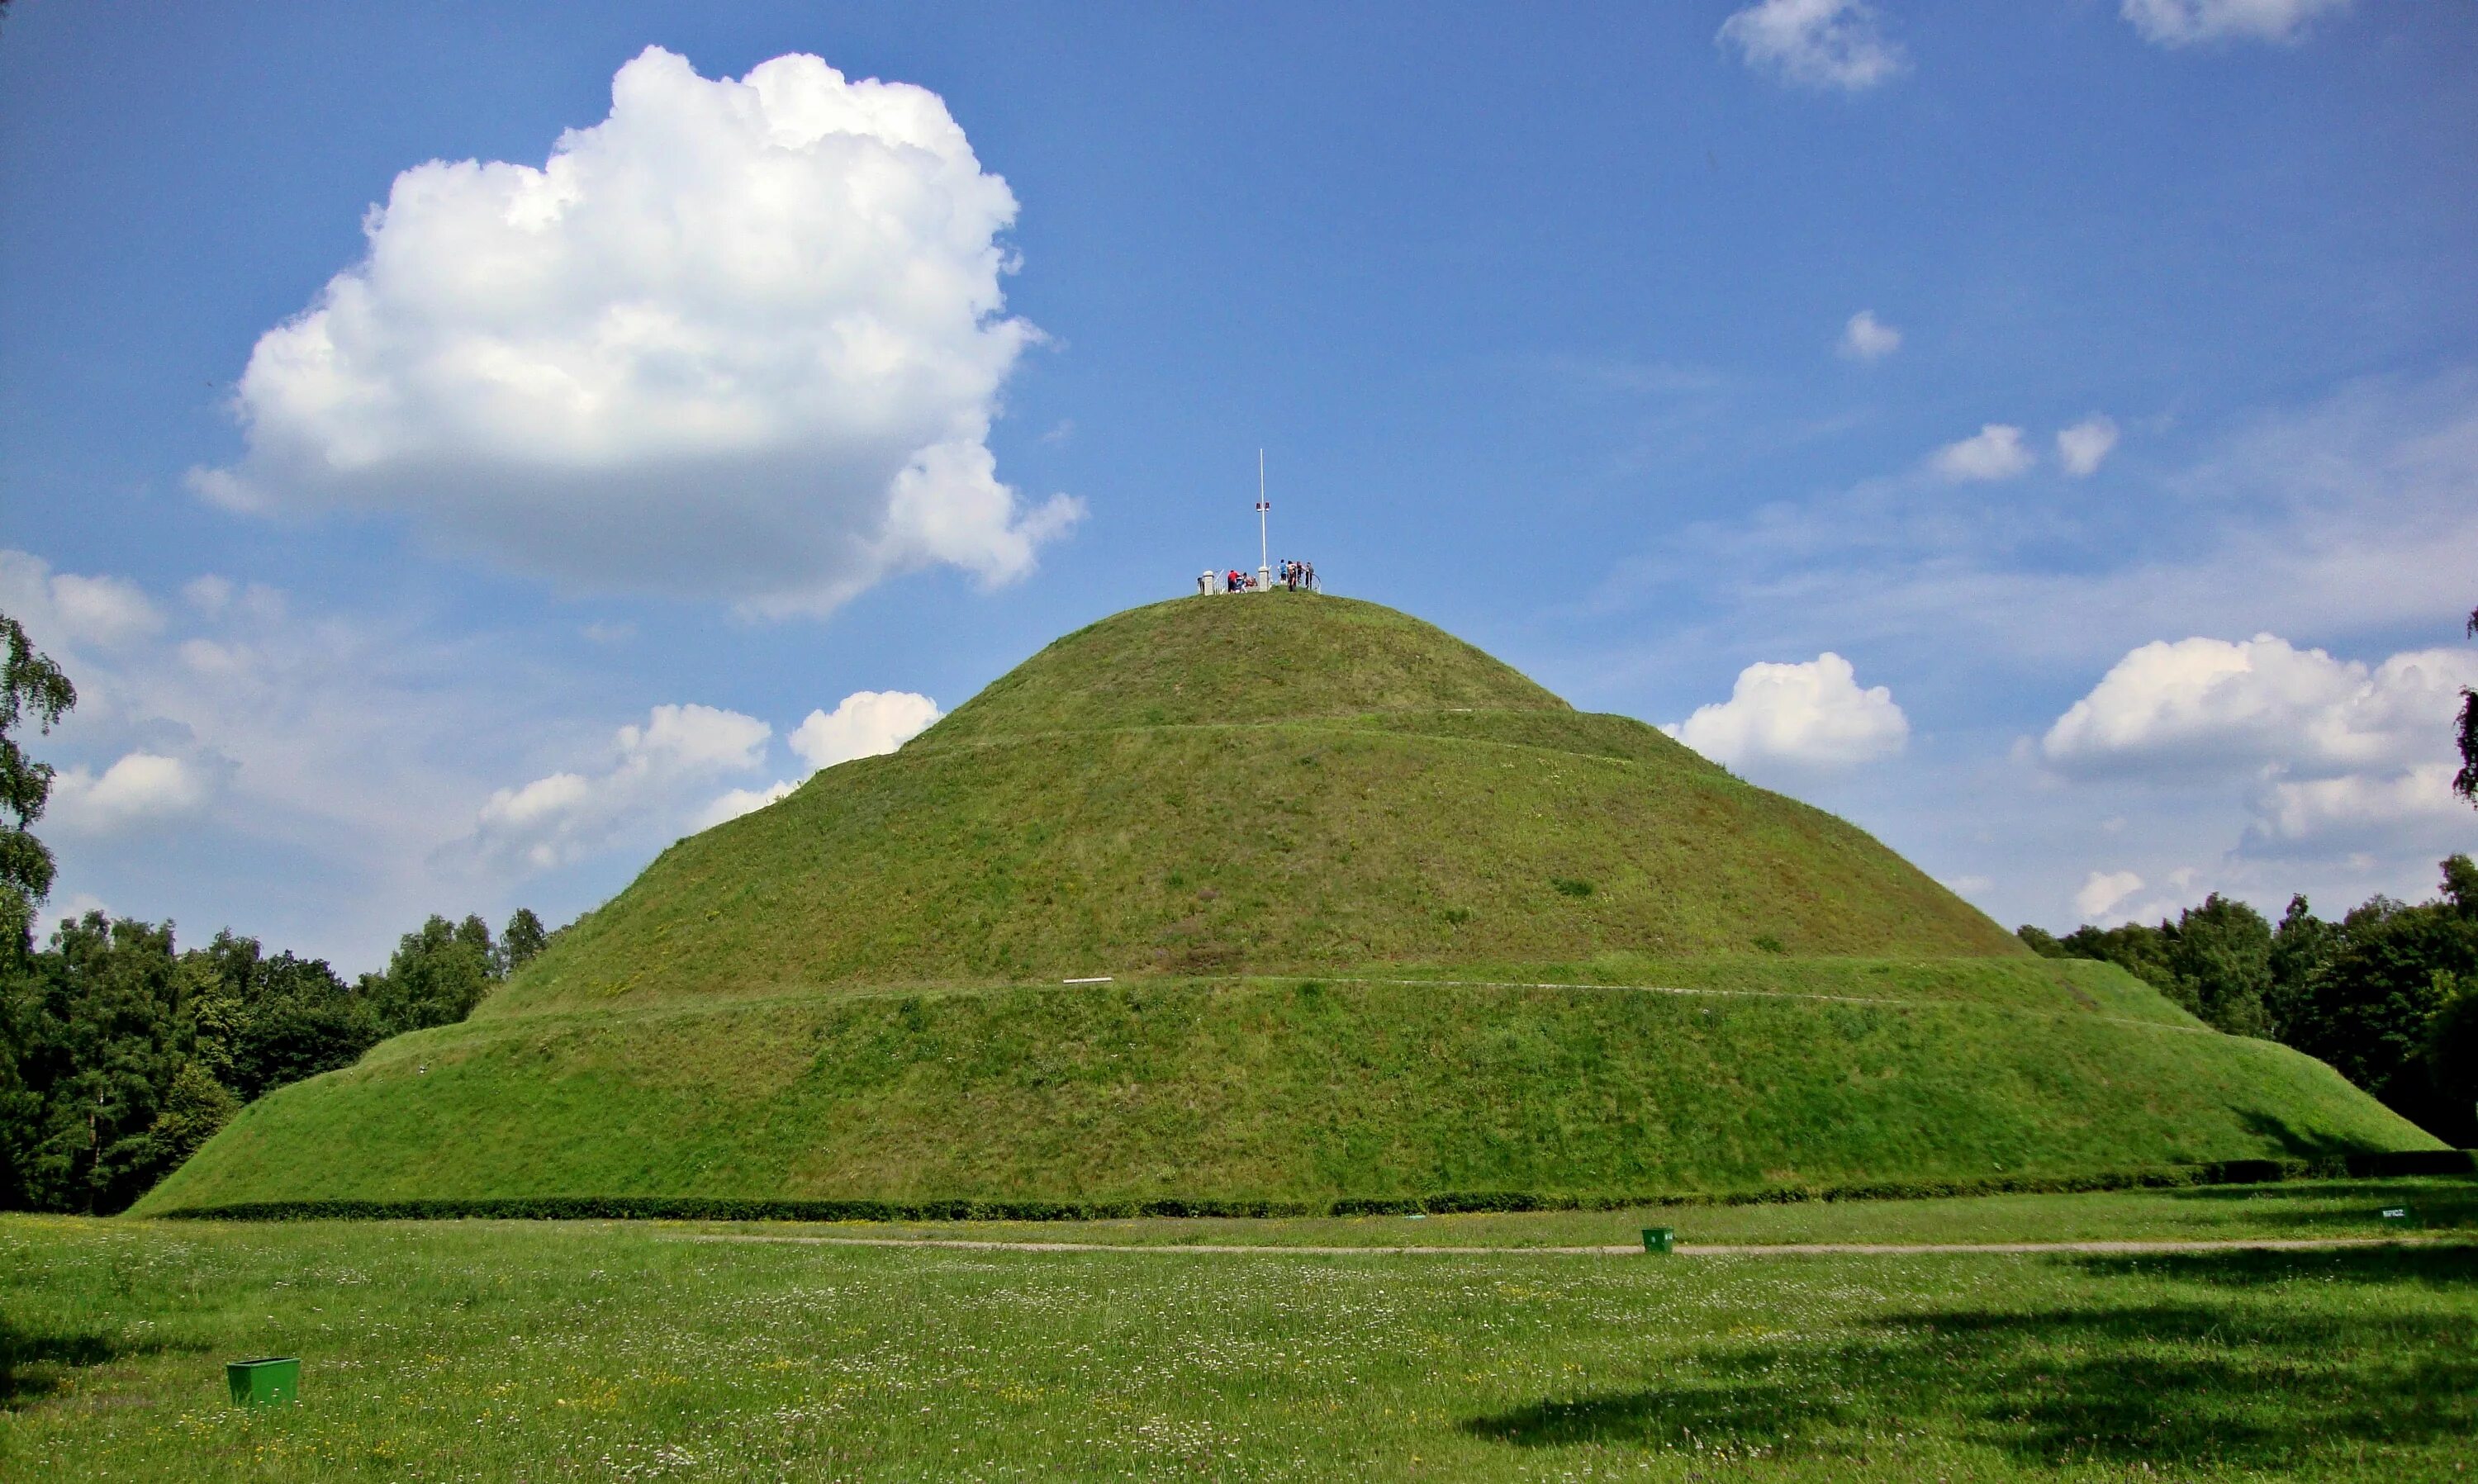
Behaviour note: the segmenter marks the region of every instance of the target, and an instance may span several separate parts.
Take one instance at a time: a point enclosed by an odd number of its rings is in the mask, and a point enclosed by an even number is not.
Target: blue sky
[[[834,760],[891,743],[1068,628],[1253,559],[1253,455],[1267,450],[1277,552],[1314,558],[1330,590],[1402,606],[1504,656],[1582,706],[1665,723],[1748,775],[1852,817],[2008,923],[2117,920],[2231,891],[2276,912],[2293,890],[2332,912],[2377,891],[2425,895],[2441,852],[2478,847],[2478,814],[2442,793],[2450,707],[2478,666],[2459,628],[2478,587],[2478,11],[2405,0],[2044,0],[2020,6],[1804,0],[1557,8],[764,5],[342,7],[18,0],[0,26],[0,599],[69,666],[85,702],[40,750],[64,771],[45,834],[63,865],[53,903],[242,930],[365,968],[427,911],[573,915],[615,892],[664,843]]]

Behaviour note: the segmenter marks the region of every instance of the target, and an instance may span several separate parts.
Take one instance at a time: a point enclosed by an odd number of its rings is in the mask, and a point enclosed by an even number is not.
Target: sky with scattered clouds
[[[778,799],[817,769],[894,747],[1062,631],[1254,559],[1255,450],[1266,450],[1276,554],[1313,558],[1330,589],[1406,608],[1501,654],[1583,707],[1642,717],[1749,777],[1846,814],[2010,925],[2156,917],[2221,890],[2264,906],[2429,893],[2440,854],[2478,847],[2478,813],[2450,795],[2448,719],[2478,661],[2460,625],[2478,593],[2478,11],[2397,0],[1771,0],[1493,11],[744,3],[534,8],[17,0],[0,35],[0,605],[70,669],[82,703],[36,750],[61,769],[42,831],[63,862],[52,903],[244,931],[362,969],[427,912],[573,916],[608,896],[670,841]]]

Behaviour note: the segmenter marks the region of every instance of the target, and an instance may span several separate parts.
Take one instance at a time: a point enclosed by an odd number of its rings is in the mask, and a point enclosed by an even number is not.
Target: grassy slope
[[[760,993],[835,983],[1290,969],[1357,962],[1572,958],[1612,950],[1681,954],[1745,951],[1765,937],[1793,953],[2020,955],[2012,937],[1851,824],[1737,780],[1639,721],[1580,715],[1513,670],[1430,626],[1373,604],[1274,595],[1170,602],[1119,615],[1067,637],[1009,673],[898,753],[830,768],[782,803],[675,844],[613,902],[581,922],[485,1014],[684,993]]]
[[[1373,960],[1548,959],[1620,949],[1674,954],[1744,951],[1767,934],[1791,953],[2017,955],[2010,936],[1854,826],[1711,769],[1337,725],[1287,724],[1057,734],[998,745],[904,752],[832,768],[785,801],[672,846],[619,897],[570,931],[490,1013],[631,996],[885,980],[1283,969]],[[1588,897],[1560,892],[1558,882],[1589,882]]]
[[[1226,723],[1466,708],[1569,712],[1566,703],[1502,662],[1425,622],[1382,606],[1349,599],[1278,595],[1176,600],[1122,612],[1064,637],[978,693],[922,738],[918,745],[940,746],[1007,735],[1171,724]]]
[[[2272,1047],[2210,1035],[2114,969],[2053,966],[1854,826],[1735,779],[1637,721],[1580,715],[1517,673],[1429,625],[1373,605],[1285,595],[1167,603],[1120,615],[1059,641],[897,754],[829,768],[785,801],[672,846],[617,899],[579,923],[465,1026],[407,1038],[252,1107],[146,1202],[147,1209],[284,1199],[666,1195],[1056,1198],[1311,1198],[1482,1190],[1627,1193],[2067,1171],[2429,1143],[2318,1065]],[[1698,997],[1537,987],[1541,979],[1731,990]],[[1033,989],[1023,982],[1106,973],[1138,981],[1100,990]],[[1270,969],[1321,974],[1321,991],[1227,977]],[[1396,977],[1527,980],[1532,987],[1378,983]]]
[[[2164,1477],[2465,1480],[2478,1417],[2478,1267],[2469,1248],[2119,1258],[1932,1256],[1730,1260],[1467,1255],[1449,1258],[972,1253],[706,1243],[665,1227],[469,1222],[207,1226],[0,1217],[1,1476],[24,1480],[837,1479],[1218,1478],[2080,1481]],[[220,1361],[264,1353],[303,1357],[301,1404],[253,1411],[225,1403]]]
[[[276,1199],[399,1199],[548,1195],[924,1198],[1321,1198],[1470,1191],[1652,1193],[2120,1170],[2253,1156],[2434,1146],[2316,1062],[2268,1044],[2114,1015],[2042,970],[2012,1004],[1908,996],[1906,973],[1871,976],[1884,1002],[1856,1003],[1799,995],[1273,980],[796,997],[513,1016],[398,1039],[353,1067],[266,1097],[141,1204],[142,1213]],[[2113,969],[2092,964],[2068,975],[2131,999]],[[1931,994],[1951,976],[1921,971]]]

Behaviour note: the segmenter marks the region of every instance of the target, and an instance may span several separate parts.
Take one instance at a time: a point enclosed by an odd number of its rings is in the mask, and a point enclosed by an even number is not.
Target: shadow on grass
[[[2266,1112],[2239,1112],[2238,1119],[2248,1132],[2276,1143],[2288,1158],[2314,1162],[2338,1161],[2349,1155],[2371,1152],[2367,1146],[2356,1141],[2298,1129],[2280,1117]]]
[[[2103,1277],[2139,1276],[2240,1289],[2257,1289],[2288,1283],[2351,1284],[2380,1289],[2478,1290],[2478,1244],[2448,1242],[2433,1245],[2375,1246],[2318,1251],[2232,1250],[2086,1256],[2075,1260],[2082,1270]]]
[[[1795,1455],[1866,1452],[1890,1432],[1943,1434],[2035,1463],[2197,1461],[2277,1471],[2372,1445],[2415,1448],[2478,1436],[2478,1353],[2468,1345],[2468,1304],[2436,1301],[2437,1292],[2478,1285],[2478,1255],[2460,1251],[2245,1252],[2080,1260],[2082,1270],[2111,1282],[2086,1306],[1925,1309],[1858,1324],[1809,1345],[1715,1346],[1679,1357],[1670,1385],[1541,1402],[1463,1422],[1465,1433],[1525,1448],[1589,1443]],[[2111,1301],[2121,1285],[2140,1285],[2150,1302]]]
[[[2288,1182],[2271,1186],[2198,1187],[2169,1193],[2172,1200],[2226,1204],[2260,1204],[2271,1209],[2247,1212],[2247,1221],[2268,1227],[2370,1234],[2392,1229],[2385,1225],[2378,1213],[2387,1208],[2406,1208],[2411,1214],[2407,1225],[2414,1230],[2478,1229],[2478,1176],[2435,1176],[2372,1182],[2343,1180]],[[2282,1209],[2291,1202],[2344,1202],[2323,1209]]]
[[[0,1411],[13,1411],[60,1392],[73,1372],[130,1355],[159,1353],[170,1347],[160,1342],[132,1346],[109,1336],[92,1333],[46,1333],[30,1330],[6,1315],[0,1315]]]

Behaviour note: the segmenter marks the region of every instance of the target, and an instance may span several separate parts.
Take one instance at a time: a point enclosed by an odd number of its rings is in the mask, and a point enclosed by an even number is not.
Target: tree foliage
[[[2030,926],[2020,930],[2025,943],[2047,956],[2101,959],[2123,967],[2221,1030],[2274,1039],[2315,1056],[2404,1116],[2457,1144],[2478,1143],[2478,866],[2457,854],[2441,863],[2442,892],[2436,901],[2411,906],[2378,895],[2333,922],[2315,917],[2304,896],[2293,897],[2276,928],[2246,905],[2214,895],[2172,921],[2108,928],[2086,926],[2060,938]]]
[[[16,734],[29,719],[44,734],[77,702],[75,689],[57,664],[36,649],[19,622],[0,613],[0,936],[6,936],[0,949],[23,949],[35,908],[48,893],[54,876],[54,858],[30,830],[45,809],[54,773],[51,766],[33,760],[23,751]]]
[[[453,923],[438,916],[402,939],[386,970],[346,983],[325,961],[266,951],[257,940],[221,931],[204,947],[177,950],[172,927],[93,914],[61,923],[41,951],[22,950],[0,972],[0,1208],[105,1212],[120,1210],[176,1167],[250,1101],[288,1083],[354,1063],[372,1044],[398,1032],[463,1019],[513,966],[546,941],[538,916],[520,909],[498,943],[478,917]]]
[[[2478,692],[2465,686],[2462,691],[2463,703],[2457,724],[2457,746],[2460,765],[2452,783],[2454,791],[2478,806]],[[2470,637],[2478,638],[2478,609],[2473,609],[2465,630]]]

